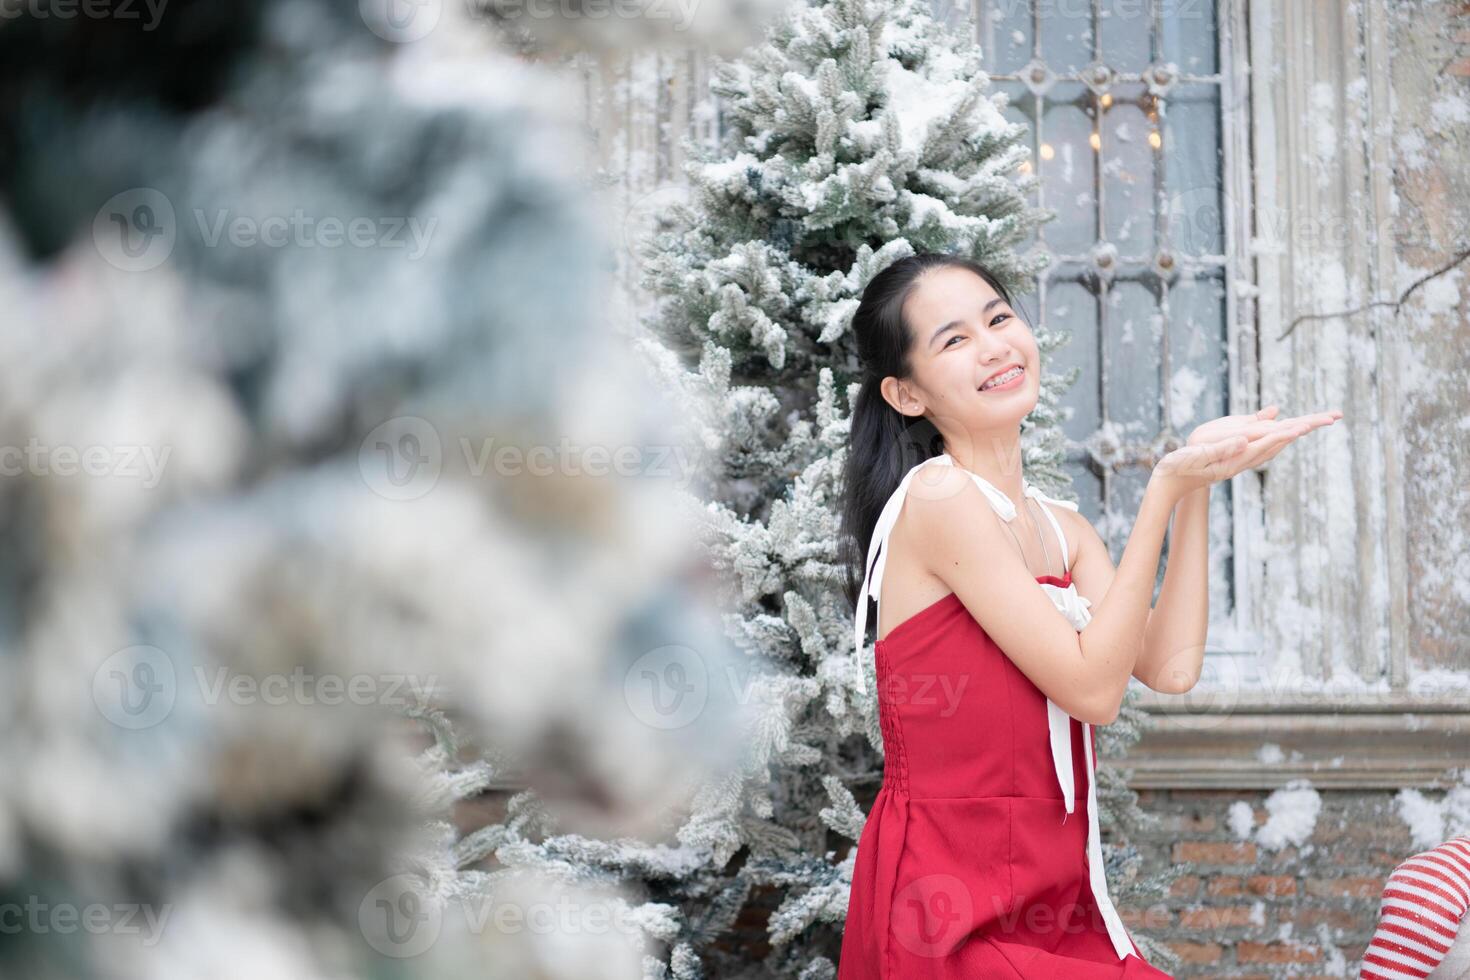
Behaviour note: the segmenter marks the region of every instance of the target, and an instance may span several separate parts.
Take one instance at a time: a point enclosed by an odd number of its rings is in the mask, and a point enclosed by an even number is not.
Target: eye
[[[989,322],[993,327],[998,321],[1010,318],[1010,314],[1006,313],[1000,313],[994,318]]]
[[[959,340],[963,339],[963,335],[958,335],[958,334],[951,337],[943,346],[944,348],[948,348],[955,340]]]

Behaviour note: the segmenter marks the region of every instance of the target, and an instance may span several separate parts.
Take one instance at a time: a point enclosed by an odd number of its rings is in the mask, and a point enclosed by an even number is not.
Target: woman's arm
[[[1102,602],[1095,604],[1088,627],[1079,633],[1040,588],[970,475],[946,466],[937,483],[920,487],[917,479],[904,506],[914,514],[915,530],[929,571],[945,582],[1013,663],[1050,699],[1077,720],[1103,725],[1115,719],[1128,683],[1143,648],[1141,643],[1168,518],[1176,498],[1172,483],[1151,479],[1120,564]]]
[[[1095,621],[1105,599],[1109,595],[1117,573],[1107,546],[1095,528],[1081,513],[1068,509],[1058,511],[1078,542],[1078,552],[1072,568],[1071,577],[1079,595],[1089,600]],[[1150,608],[1145,614],[1138,636],[1145,638],[1145,642],[1141,642],[1131,675],[1153,689],[1163,690],[1156,686],[1156,670],[1150,667],[1146,640],[1154,610]],[[1177,556],[1171,549],[1178,547],[1181,527],[1179,513],[1189,498],[1208,491],[1196,490],[1186,495],[1185,501],[1175,505],[1174,541],[1171,547],[1170,569],[1175,568]],[[1152,600],[1152,583],[1157,567],[1156,560],[1150,571],[1146,604]],[[1176,580],[1183,572],[1173,572]],[[1171,574],[1166,570],[1166,583]],[[1088,632],[1095,627],[1089,623]],[[1177,563],[1181,570],[1184,563]]]
[[[1175,507],[1173,528],[1169,540],[1169,554],[1158,600],[1146,622],[1143,651],[1135,667],[1134,676],[1151,688],[1164,693],[1181,694],[1190,690],[1198,681],[1202,668],[1209,614],[1208,563],[1208,515],[1210,487],[1205,487],[1188,492]]]
[[[1185,447],[1168,454],[1150,473],[1149,491],[1160,481],[1170,487],[1164,495],[1177,501],[1168,563],[1157,606],[1147,612],[1139,637],[1140,649],[1131,675],[1161,693],[1185,693],[1197,683],[1202,667],[1208,619],[1208,510],[1211,485],[1269,460],[1298,436],[1342,418],[1340,409],[1287,419],[1276,419],[1277,406],[1272,405],[1255,413],[1226,416],[1196,427]],[[1108,549],[1092,525],[1080,513],[1066,511],[1079,538],[1079,554],[1072,574],[1079,593],[1090,600],[1095,611],[1107,605],[1115,574]],[[1156,551],[1148,575],[1147,595],[1151,597],[1158,556]],[[1221,451],[1233,446],[1239,448],[1222,456]]]
[[[1080,513],[1072,512],[1074,527],[1081,524],[1086,530],[1078,535],[1080,549],[1071,575],[1079,593],[1090,600],[1091,621],[1080,634],[1085,656],[1109,649],[1127,650],[1128,673],[1110,677],[1099,694],[1116,717],[1130,678],[1140,672],[1139,664],[1147,653],[1143,642],[1152,611],[1153,589],[1171,511],[1175,510],[1178,496],[1168,483],[1150,478],[1119,564],[1114,568],[1109,551],[1095,529]]]

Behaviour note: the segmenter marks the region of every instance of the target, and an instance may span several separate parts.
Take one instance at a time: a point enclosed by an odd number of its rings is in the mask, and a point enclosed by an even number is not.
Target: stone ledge
[[[1174,699],[1151,693],[1136,702],[1149,716],[1150,727],[1130,750],[1122,768],[1129,773],[1128,784],[1133,789],[1276,789],[1297,778],[1309,779],[1317,789],[1447,788],[1457,782],[1456,769],[1470,765],[1470,701],[1456,697],[1414,697],[1402,695],[1354,695],[1351,701],[1317,697],[1233,698],[1230,703],[1183,707]],[[1262,747],[1273,744],[1281,750],[1262,755]]]

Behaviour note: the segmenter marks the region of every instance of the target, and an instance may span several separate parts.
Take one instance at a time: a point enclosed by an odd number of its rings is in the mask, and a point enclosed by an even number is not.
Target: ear
[[[904,415],[917,417],[923,413],[925,406],[912,387],[893,376],[888,376],[880,383],[880,391],[888,404]]]

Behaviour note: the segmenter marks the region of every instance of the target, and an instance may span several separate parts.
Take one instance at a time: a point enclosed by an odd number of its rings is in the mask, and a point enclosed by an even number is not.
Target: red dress
[[[898,625],[875,645],[879,716],[885,752],[884,778],[857,845],[837,980],[989,980],[996,977],[1035,980],[1135,980],[1170,976],[1143,960],[1107,895],[1098,837],[1093,726],[1071,719],[1021,672],[952,592]],[[887,504],[874,535],[855,630],[858,651],[862,651],[868,594],[878,598],[886,549],[882,546],[898,516],[909,481],[922,465],[954,465],[946,454],[912,468]],[[1037,578],[1069,621],[1086,626],[1088,601],[1076,593],[1068,571],[1065,575]],[[1012,520],[1016,510],[1006,495],[971,473],[1003,520]],[[1044,502],[1071,507],[1025,483],[1025,493],[1041,503],[1066,553],[1065,536]],[[1088,812],[1074,813],[1080,787]]]

